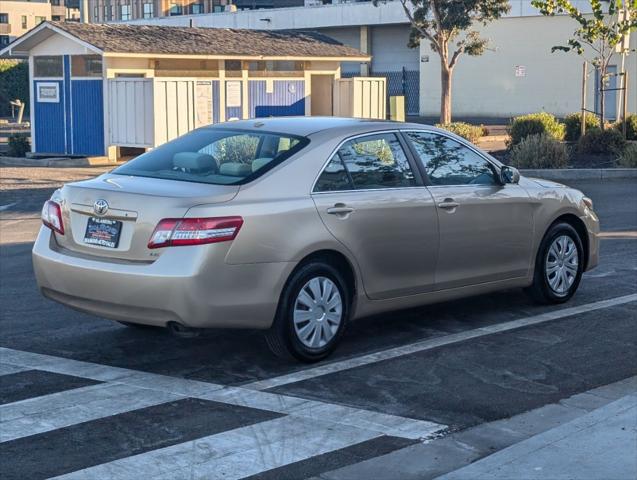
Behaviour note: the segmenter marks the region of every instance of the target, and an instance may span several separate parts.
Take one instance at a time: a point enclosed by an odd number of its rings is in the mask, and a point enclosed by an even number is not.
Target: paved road
[[[517,422],[536,411],[541,413],[532,423],[550,428],[549,417],[557,422],[600,406],[598,399],[615,400],[637,388],[637,239],[606,239],[602,241],[600,267],[586,275],[576,296],[566,306],[544,307],[533,304],[521,291],[515,290],[365,319],[352,325],[335,355],[327,363],[312,367],[282,362],[270,356],[259,331],[211,331],[195,339],[178,339],[159,329],[138,330],[75,312],[43,299],[36,291],[30,261],[31,242],[39,224],[38,209],[59,181],[53,171],[34,172],[29,169],[0,169],[0,210],[0,239],[0,462],[4,478],[139,478],[139,474],[153,478],[361,478],[377,472],[376,478],[431,478],[454,470],[540,431],[519,427],[496,430],[497,422]],[[637,231],[637,189],[632,181],[574,183],[594,200],[605,232]],[[471,455],[443,449],[460,443],[472,446]],[[81,178],[96,171],[66,170],[64,179]],[[587,393],[602,388],[618,393],[615,397]]]

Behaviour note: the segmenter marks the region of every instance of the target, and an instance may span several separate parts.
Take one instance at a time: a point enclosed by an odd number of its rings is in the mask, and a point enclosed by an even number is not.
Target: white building
[[[480,57],[463,56],[454,71],[453,86],[453,113],[455,117],[502,118],[543,110],[561,116],[580,110],[583,57],[570,53],[551,53],[551,47],[565,43],[578,25],[565,16],[543,17],[531,5],[530,0],[511,0],[511,11],[507,16],[481,29],[491,41],[490,50]],[[440,67],[438,57],[425,41],[416,50],[407,47],[410,28],[399,2],[388,1],[375,7],[371,2],[308,6],[279,9],[257,10],[161,18],[136,21],[138,23],[174,25],[194,25],[200,27],[266,29],[310,29],[317,30],[373,56],[371,65],[351,63],[342,65],[343,76],[366,74],[387,75],[389,95],[405,93],[408,114],[435,117],[439,114],[440,90]],[[637,61],[635,52],[627,57],[626,70],[629,74],[628,111],[637,112]],[[597,100],[595,72],[591,71],[588,84],[588,108],[594,109]],[[608,115],[614,117],[620,96],[615,92],[607,92]],[[630,39],[630,49],[637,48],[637,34]],[[618,55],[610,71],[619,71]],[[579,1],[581,9],[587,9],[588,1]]]

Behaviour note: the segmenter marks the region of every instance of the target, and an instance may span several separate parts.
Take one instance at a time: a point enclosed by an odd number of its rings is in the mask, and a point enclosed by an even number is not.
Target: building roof
[[[331,38],[316,32],[286,30],[278,31],[215,28],[180,27],[157,25],[107,24],[90,24],[71,22],[45,22],[24,36],[27,37],[43,29],[47,29],[64,33],[106,54],[193,55],[243,58],[248,57],[329,58],[368,61],[369,56],[351,47],[346,46]],[[20,38],[8,46],[18,49]]]

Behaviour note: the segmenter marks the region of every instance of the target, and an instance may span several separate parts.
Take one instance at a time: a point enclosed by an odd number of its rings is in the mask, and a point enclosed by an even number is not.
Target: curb
[[[550,180],[599,180],[620,179],[633,178],[637,179],[637,168],[608,168],[604,169],[521,169],[520,173],[525,176],[530,177],[535,177]]]
[[[78,158],[56,157],[43,159],[14,157],[4,157],[0,156],[0,166],[11,167],[57,167],[61,168],[82,167],[99,167],[116,166],[120,164],[109,162],[99,161],[95,161],[88,158]]]

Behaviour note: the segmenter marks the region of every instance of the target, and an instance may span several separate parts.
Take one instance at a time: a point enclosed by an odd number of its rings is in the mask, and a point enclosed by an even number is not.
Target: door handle
[[[459,205],[458,203],[454,201],[450,198],[446,198],[443,202],[439,203],[438,206],[440,208],[449,210],[457,208]]]
[[[327,213],[333,215],[342,216],[346,216],[353,212],[354,212],[354,208],[346,206],[345,204],[342,204],[338,203],[340,204],[335,204],[334,206],[327,209]]]

